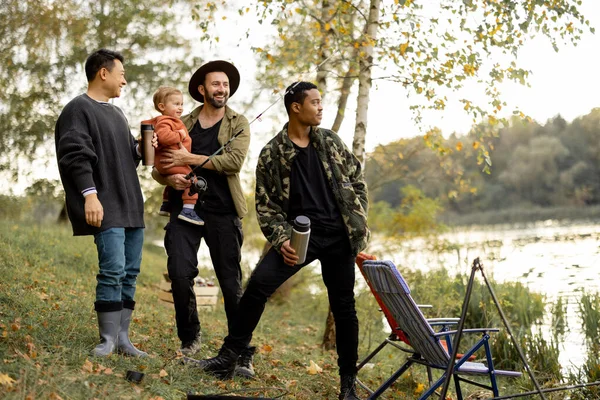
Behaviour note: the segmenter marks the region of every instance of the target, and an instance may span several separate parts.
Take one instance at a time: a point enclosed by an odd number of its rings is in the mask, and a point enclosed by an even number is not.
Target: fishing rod
[[[215,157],[243,132],[243,129],[234,135],[225,143],[211,155],[206,158],[202,164],[195,166],[185,177],[185,179],[193,181],[190,187],[190,195],[204,192],[208,186],[207,182],[203,177],[195,175],[195,171],[199,168],[201,168]],[[248,124],[249,126],[257,120],[258,120],[271,108],[289,93],[293,93],[293,89],[302,81],[299,80],[291,86],[287,88],[283,95],[280,96],[259,114]],[[317,70],[331,58],[336,53],[332,53],[320,63],[306,73],[311,73]]]

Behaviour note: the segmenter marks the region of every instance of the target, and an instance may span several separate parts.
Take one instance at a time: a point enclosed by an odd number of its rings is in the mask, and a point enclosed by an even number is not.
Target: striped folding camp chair
[[[409,287],[393,263],[389,261],[365,260],[362,264],[361,270],[371,289],[375,293],[387,310],[412,347],[413,353],[399,369],[393,374],[377,389],[373,391],[368,389],[370,394],[369,399],[376,399],[405,372],[414,364],[419,364],[427,367],[429,372],[432,369],[443,370],[442,376],[434,382],[430,382],[430,386],[421,396],[419,400],[427,399],[444,383],[451,352],[451,336],[455,331],[444,330],[436,333],[433,328],[437,323],[426,319],[420,309],[411,296]],[[521,372],[494,369],[489,342],[489,333],[499,331],[494,328],[477,328],[475,329],[463,329],[465,333],[481,333],[481,338],[455,362],[453,370],[453,377],[456,389],[457,400],[462,400],[461,381],[492,391],[495,396],[499,396],[496,376],[521,377]],[[469,362],[474,353],[483,346],[486,357],[485,363]],[[489,384],[485,384],[466,379],[465,375],[489,376]],[[448,346],[444,346],[444,339]]]

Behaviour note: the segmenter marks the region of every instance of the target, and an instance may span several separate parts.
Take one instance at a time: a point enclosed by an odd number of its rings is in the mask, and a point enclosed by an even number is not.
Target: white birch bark
[[[360,58],[359,85],[357,100],[357,104],[355,128],[352,150],[355,155],[363,165],[365,156],[364,152],[368,121],[367,119],[372,70],[374,42],[377,38],[379,24],[380,6],[381,0],[371,0],[370,2],[368,19],[366,29],[366,36],[365,40],[368,44],[363,49],[365,56]]]

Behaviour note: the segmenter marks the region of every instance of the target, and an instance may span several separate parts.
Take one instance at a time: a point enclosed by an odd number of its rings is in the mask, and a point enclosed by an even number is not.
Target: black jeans
[[[197,310],[196,298],[193,290],[194,279],[198,274],[198,264],[197,253],[203,237],[209,249],[213,267],[223,295],[225,310],[230,331],[238,309],[238,304],[242,294],[241,249],[243,241],[242,223],[238,216],[233,214],[222,214],[199,212],[199,216],[206,222],[204,226],[194,225],[178,219],[176,213],[171,213],[171,219],[165,228],[164,245],[168,256],[167,267],[172,286],[178,336],[182,343],[193,341],[200,331],[200,323]]]
[[[253,332],[259,322],[268,299],[280,285],[306,265],[317,259],[321,262],[322,277],[328,292],[329,303],[335,320],[338,363],[340,374],[352,374],[356,372],[358,337],[358,321],[355,308],[354,292],[355,274],[355,256],[351,255],[350,245],[347,235],[342,232],[336,235],[320,234],[313,232],[311,235],[305,264],[297,266],[290,266],[284,263],[282,255],[272,248],[255,269],[252,274],[240,303],[238,316],[223,345],[239,353],[250,343]]]

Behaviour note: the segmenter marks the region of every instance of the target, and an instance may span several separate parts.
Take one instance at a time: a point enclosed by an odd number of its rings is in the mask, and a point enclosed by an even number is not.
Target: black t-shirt
[[[311,221],[311,230],[316,232],[331,233],[344,230],[342,219],[332,191],[328,184],[324,168],[315,148],[310,144],[304,148],[294,145],[298,152],[293,162],[291,170],[290,193],[290,208],[288,213],[291,222],[299,215],[306,215]]]
[[[197,203],[196,208],[202,208],[203,210],[215,213],[236,213],[235,207],[228,184],[226,176],[218,173],[216,171],[198,167],[195,171],[196,175],[202,176],[207,182],[207,189],[203,194],[201,193]],[[202,128],[199,121],[196,122],[189,134],[192,141],[192,153],[199,155],[211,155],[218,150],[221,146],[218,141],[218,135],[222,120],[221,120],[211,127],[206,129]]]

